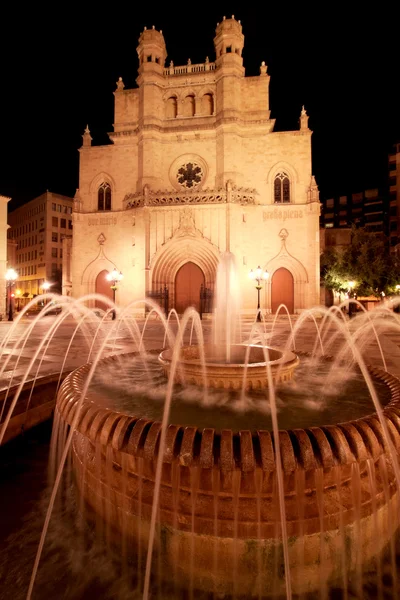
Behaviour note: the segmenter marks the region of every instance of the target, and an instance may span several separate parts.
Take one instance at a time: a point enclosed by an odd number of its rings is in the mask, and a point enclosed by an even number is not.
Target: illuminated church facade
[[[246,78],[242,55],[244,39],[240,22],[233,17],[218,23],[214,40],[216,61],[180,66],[166,65],[167,50],[162,31],[146,28],[140,35],[137,50],[139,60],[137,88],[126,90],[121,77],[115,91],[114,125],[109,145],[93,146],[89,128],[85,130],[80,151],[79,186],[74,199],[73,237],[65,242],[63,292],[76,297],[97,292],[113,297],[106,274],[115,268],[124,275],[116,293],[116,302],[122,306],[168,289],[169,307],[181,313],[189,306],[199,307],[201,289],[213,292],[221,253],[229,252],[235,255],[243,313],[255,314],[257,302],[255,284],[249,278],[249,271],[259,266],[270,275],[261,282],[260,303],[263,312],[275,312],[283,302],[293,314],[319,304],[319,221],[320,207],[318,187],[312,174],[311,137],[306,110],[301,111],[298,131],[275,132],[269,109],[269,77],[266,64],[261,63],[259,75]]]

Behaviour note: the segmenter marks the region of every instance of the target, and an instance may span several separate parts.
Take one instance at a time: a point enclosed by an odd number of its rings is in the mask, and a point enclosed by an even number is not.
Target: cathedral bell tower
[[[233,16],[229,19],[223,18],[222,22],[217,24],[214,44],[216,55],[216,118],[217,140],[217,186],[224,187],[228,181],[238,184],[240,178],[238,157],[241,155],[241,139],[237,127],[241,114],[242,83],[245,73],[243,65],[242,53],[244,45],[244,37],[241,23]]]
[[[137,49],[139,60],[138,76],[136,80],[139,88],[138,151],[138,188],[142,189],[147,183],[151,188],[154,178],[150,162],[147,157],[156,155],[155,146],[155,138],[162,124],[162,117],[164,113],[163,94],[165,84],[164,67],[167,54],[164,38],[161,30],[157,31],[154,26],[150,30],[145,27],[139,38]]]

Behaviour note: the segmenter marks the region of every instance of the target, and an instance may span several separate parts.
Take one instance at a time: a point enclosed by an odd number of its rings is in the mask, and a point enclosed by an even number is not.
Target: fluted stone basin
[[[246,389],[265,389],[272,382],[288,381],[292,379],[294,371],[299,361],[298,357],[292,352],[288,351],[284,352],[276,348],[265,348],[260,345],[253,345],[235,344],[230,346],[229,361],[226,360],[226,350],[224,346],[204,345],[206,380],[207,387],[229,390],[236,390],[241,389],[244,380]],[[178,367],[175,374],[175,380],[185,384],[189,384],[201,386],[205,383],[203,364],[201,357],[201,349],[198,345],[182,346],[179,354]],[[159,360],[167,377],[169,377],[172,362],[173,350],[169,348],[160,353]]]
[[[162,531],[156,541],[155,552],[164,575],[183,585],[191,581],[194,588],[221,594],[242,594],[245,598],[258,597],[259,590],[284,593],[283,541],[280,520],[276,451],[274,436],[270,431],[241,431],[202,429],[171,423],[167,427],[162,466],[158,521]],[[287,523],[287,539],[292,590],[301,593],[318,589],[322,581],[334,579],[343,563],[350,569],[372,557],[384,547],[397,527],[399,518],[397,488],[393,467],[381,422],[375,413],[356,420],[334,425],[279,431],[279,443],[282,460],[284,504]],[[73,459],[77,482],[86,501],[99,516],[136,543],[140,539],[145,549],[148,541],[161,429],[161,422],[136,417],[99,407],[89,395],[79,409],[73,443]],[[65,423],[73,423],[90,366],[84,365],[69,375],[59,390],[56,409]],[[375,368],[370,373],[390,389],[390,400],[383,409],[383,418],[390,433],[395,453],[400,451],[400,381],[387,373]],[[115,359],[111,357],[100,361],[99,368]],[[270,582],[273,572],[278,572],[278,581]]]

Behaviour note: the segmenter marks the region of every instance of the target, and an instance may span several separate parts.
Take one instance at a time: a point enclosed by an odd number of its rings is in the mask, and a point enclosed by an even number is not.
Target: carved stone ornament
[[[236,188],[230,190],[222,188],[220,189],[205,189],[201,190],[195,189],[182,189],[181,193],[168,190],[164,190],[150,191],[127,194],[124,199],[124,205],[125,209],[139,208],[145,206],[161,207],[168,206],[190,204],[194,205],[209,204],[221,204],[229,202],[241,205],[254,205],[256,202],[255,198],[258,192],[254,189]]]
[[[202,167],[198,163],[194,162],[187,162],[182,165],[178,170],[176,175],[178,183],[183,187],[189,189],[193,189],[197,187],[202,181],[204,175]]]
[[[106,240],[106,238],[102,232],[98,237],[97,240],[100,246],[104,245],[104,244]]]
[[[196,229],[192,209],[188,208],[184,208],[180,215],[180,221],[179,226],[175,232],[173,237],[188,237],[186,236],[195,237],[203,237],[200,231]]]

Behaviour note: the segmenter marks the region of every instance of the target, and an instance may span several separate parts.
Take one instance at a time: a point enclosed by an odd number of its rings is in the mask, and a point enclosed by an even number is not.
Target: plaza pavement
[[[9,386],[11,380],[13,384],[18,383],[30,367],[30,378],[40,375],[58,373],[64,365],[64,370],[71,370],[87,362],[92,343],[92,359],[101,349],[101,356],[137,351],[128,325],[109,320],[102,323],[101,327],[96,333],[100,320],[88,321],[82,330],[76,331],[76,322],[72,317],[65,319],[58,328],[49,344],[45,344],[40,352],[37,352],[45,335],[60,317],[51,315],[39,319],[27,338],[26,335],[33,323],[33,319],[28,317],[18,322],[0,321],[0,343],[2,347],[0,362],[0,368],[8,361],[5,369],[0,378],[0,390]],[[400,320],[398,325],[388,327],[385,333],[378,336],[386,362],[388,371],[400,378]],[[147,323],[143,339],[146,350],[162,349],[164,342],[164,331],[160,319],[150,319]],[[296,340],[296,348],[299,350],[312,351],[316,340],[316,328],[314,322],[310,319],[302,326],[301,333]],[[271,345],[280,347],[284,345],[291,331],[291,324],[286,316],[280,316],[274,325]],[[366,358],[369,362],[382,365],[378,343],[368,350]],[[247,341],[254,321],[250,318],[244,318],[242,322],[242,340]],[[205,341],[210,340],[212,327],[212,316],[201,321]],[[269,337],[275,319],[270,315],[265,320],[265,332]],[[135,319],[141,332],[145,323],[145,319]],[[177,329],[176,322],[171,322],[171,328],[176,335]],[[189,341],[190,327],[186,333],[185,340]],[[11,334],[10,338],[4,348],[4,339]],[[353,318],[350,327],[356,322]],[[63,365],[66,353],[68,357]],[[296,318],[292,318],[292,326]]]

